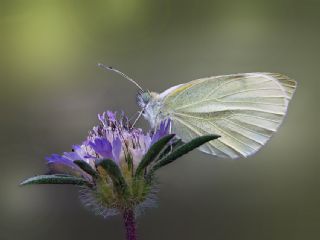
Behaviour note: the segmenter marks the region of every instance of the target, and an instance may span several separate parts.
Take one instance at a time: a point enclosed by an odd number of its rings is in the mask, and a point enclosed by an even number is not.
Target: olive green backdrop
[[[320,239],[319,106],[320,1],[284,0],[206,1],[95,0],[91,1],[69,0],[38,1],[34,0],[0,0],[0,174],[0,240],[12,240],[123,239],[121,218],[117,217],[106,220],[95,216],[81,206],[75,188],[67,186],[32,186],[21,188],[17,184],[25,178],[45,171],[45,156],[51,153],[59,153],[70,149],[71,145],[82,141],[91,127],[97,123],[96,114],[108,109],[123,110],[130,115],[135,113],[138,109],[135,103],[136,88],[117,75],[99,69],[95,64],[102,62],[117,67],[135,79],[144,87],[151,90],[162,91],[173,85],[206,76],[243,72],[266,71],[284,73],[297,80],[299,85],[289,109],[288,115],[283,125],[267,146],[254,156],[236,161],[216,159],[195,151],[159,172],[160,191],[158,208],[148,210],[139,219],[139,239],[264,240],[305,240]],[[140,121],[140,126],[147,127],[146,122]]]

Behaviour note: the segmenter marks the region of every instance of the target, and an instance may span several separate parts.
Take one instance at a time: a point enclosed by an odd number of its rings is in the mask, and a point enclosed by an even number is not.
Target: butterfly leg
[[[139,111],[139,115],[138,116],[135,120],[132,125],[132,129],[134,126],[140,118],[142,115],[143,111]]]

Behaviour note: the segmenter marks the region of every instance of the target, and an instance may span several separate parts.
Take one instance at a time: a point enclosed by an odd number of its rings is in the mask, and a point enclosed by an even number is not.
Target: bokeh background
[[[45,172],[45,155],[70,150],[71,145],[82,141],[91,127],[97,123],[96,114],[107,109],[122,109],[130,115],[137,111],[135,100],[136,88],[114,73],[106,72],[96,66],[99,61],[120,69],[135,79],[144,87],[151,90],[162,91],[173,85],[206,76],[243,72],[266,71],[284,73],[297,80],[299,84],[284,124],[269,144],[253,157],[237,161],[219,160],[196,151],[160,171],[158,175],[161,186],[158,208],[149,210],[139,218],[139,234],[141,239],[176,239],[258,240],[309,239],[320,239],[319,108],[320,1],[315,0],[249,0],[235,1],[219,0],[203,1],[97,0],[87,1],[73,0],[1,0],[0,5],[0,164],[0,240],[57,239],[123,239],[122,222],[120,217],[104,220],[81,207],[76,189],[68,186],[33,186],[22,188],[17,185],[24,178]],[[140,127],[147,127],[146,122],[140,121]]]

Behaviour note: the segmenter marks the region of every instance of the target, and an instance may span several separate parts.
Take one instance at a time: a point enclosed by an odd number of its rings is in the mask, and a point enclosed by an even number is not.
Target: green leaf
[[[98,173],[86,162],[82,160],[74,160],[76,161],[72,161],[77,165],[84,171],[93,177],[96,178],[98,177]]]
[[[175,135],[176,134],[169,134],[162,138],[152,145],[139,164],[136,170],[135,177],[141,176],[144,170],[158,155],[168,143]]]
[[[118,193],[118,194],[122,195],[128,193],[128,187],[124,178],[122,175],[121,171],[117,164],[112,160],[108,159],[104,159],[97,164],[97,166],[101,166],[107,173],[110,177],[111,178],[115,188]]]
[[[91,184],[85,180],[84,179],[68,175],[40,175],[38,176],[32,177],[20,183],[21,186],[33,184],[65,184],[82,185],[86,185],[90,186]]]
[[[204,144],[212,140],[216,139],[220,137],[219,135],[204,135],[206,136],[201,136],[194,139],[193,139],[187,143],[186,143],[179,147],[171,153],[158,161],[153,167],[150,172],[150,174],[151,174],[158,169],[174,161],[180,157],[195,149]]]

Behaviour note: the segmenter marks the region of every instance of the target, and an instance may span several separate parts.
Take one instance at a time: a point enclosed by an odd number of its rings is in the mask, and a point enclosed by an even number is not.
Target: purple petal
[[[122,147],[122,143],[119,137],[118,137],[114,139],[112,145],[113,160],[118,164],[119,164],[119,160]]]
[[[105,112],[101,113],[103,114],[98,114],[98,117],[99,121],[104,122],[105,118]]]
[[[76,152],[64,152],[63,156],[68,159],[72,161],[78,160],[82,160],[83,158]]]
[[[47,164],[49,169],[49,173],[52,174],[66,174],[75,176],[79,177],[83,177],[88,178],[87,174],[84,172],[75,164],[70,160],[64,157],[57,154],[53,154],[49,157],[45,157],[48,162]]]
[[[153,135],[152,137],[151,144],[152,145],[163,137],[169,133],[169,131],[171,123],[170,119],[166,120],[161,122],[159,127]]]
[[[98,138],[93,141],[95,142],[90,142],[89,144],[93,149],[93,150],[104,158],[111,158],[111,160],[113,156],[112,151],[112,146],[110,142],[105,138]]]
[[[107,115],[110,121],[115,122],[116,120],[116,113],[110,112],[112,111],[107,111]]]
[[[73,162],[66,158],[58,154],[52,154],[52,155],[45,158],[48,162],[49,163],[62,163],[67,165],[69,164],[73,164]]]
[[[83,147],[81,146],[83,145],[73,145],[72,148],[73,146],[73,151],[81,158],[79,159],[84,159],[84,158],[87,154],[87,153]],[[85,141],[84,144],[86,144]]]

